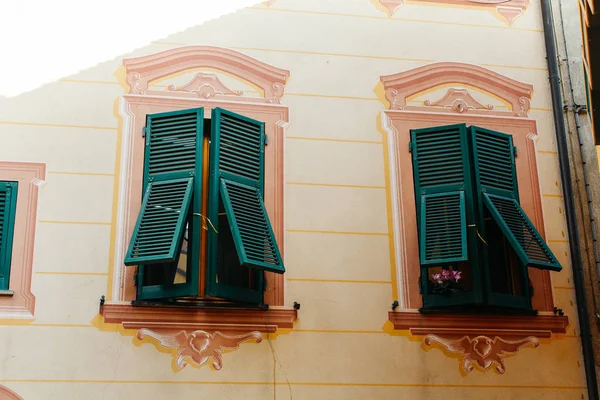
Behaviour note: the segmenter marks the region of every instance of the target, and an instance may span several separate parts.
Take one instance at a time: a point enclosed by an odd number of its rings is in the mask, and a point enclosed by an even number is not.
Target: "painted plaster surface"
[[[586,399],[586,391],[555,144],[539,5],[534,1],[511,23],[487,9],[409,0],[390,17],[376,0],[275,0],[157,40],[147,46],[15,98],[0,100],[0,161],[45,163],[46,181],[39,194],[31,291],[36,299],[32,321],[0,320],[0,384],[24,399],[163,399],[167,398],[274,399]],[[286,268],[284,305],[302,304],[295,328],[262,334],[262,340],[245,340],[236,351],[222,351],[222,369],[211,368],[212,360],[199,367],[193,361],[178,369],[178,349],[118,324],[104,324],[98,313],[99,300],[104,294],[110,302],[113,291],[119,179],[126,165],[121,165],[123,122],[118,110],[119,98],[129,92],[122,58],[139,57],[188,45],[216,46],[235,50],[268,65],[290,71],[280,103],[289,109],[289,126],[284,131],[284,243]],[[379,77],[412,70],[436,62],[472,63],[534,88],[528,117],[536,123],[538,137],[534,138],[545,236],[565,270],[551,276],[554,305],[563,309],[570,322],[566,333],[539,339],[539,346],[525,346],[503,360],[504,375],[492,368],[484,372],[475,364],[469,374],[461,367],[463,357],[404,331],[393,331],[387,317],[399,288],[393,231],[392,196],[387,132],[381,127],[381,113],[390,108]],[[154,80],[147,89],[163,91],[187,85],[198,74],[215,74],[224,88],[221,93],[231,99],[241,89],[247,97],[263,98],[260,88],[208,67]],[[469,91],[479,105],[494,105],[494,111],[509,111],[511,105],[483,91]],[[452,85],[412,96],[407,105],[420,106],[443,97]],[[467,84],[454,89],[472,90]]]

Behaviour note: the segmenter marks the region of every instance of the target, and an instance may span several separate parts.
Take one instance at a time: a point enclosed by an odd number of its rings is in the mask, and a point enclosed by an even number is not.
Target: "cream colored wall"
[[[371,0],[276,0],[270,7],[262,4],[159,40],[127,56],[137,56],[193,43],[233,48],[269,64],[292,71],[282,103],[290,107],[290,122],[285,141],[286,306],[298,301],[302,306],[294,331],[258,344],[243,344],[239,350],[225,354],[223,370],[188,367],[175,374],[170,356],[117,331],[102,331],[94,325],[100,296],[108,293],[117,181],[120,133],[115,101],[124,91],[122,56],[15,98],[0,100],[0,160],[46,162],[47,183],[40,192],[32,291],[37,298],[34,321],[28,324],[4,320],[0,326],[0,382],[26,399],[90,399],[240,398],[259,399],[581,399],[586,397],[582,357],[565,232],[539,4],[535,0],[511,27],[490,10],[406,3],[391,19]],[[380,99],[379,77],[421,66],[432,61],[472,62],[535,87],[530,117],[536,119],[540,136],[537,145],[547,238],[565,270],[553,276],[555,302],[572,321],[566,336],[543,341],[538,349],[525,348],[507,362],[507,374],[475,371],[463,377],[456,360],[435,349],[427,352],[416,338],[385,333],[384,326],[395,292],[391,266],[390,216],[386,202],[389,191],[384,139],[377,127],[378,115],[386,107]],[[171,17],[186,10],[168,10]]]

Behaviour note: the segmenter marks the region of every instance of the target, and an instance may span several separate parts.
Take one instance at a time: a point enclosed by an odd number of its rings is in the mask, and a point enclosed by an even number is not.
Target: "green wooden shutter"
[[[417,222],[419,237],[419,251],[421,267],[421,286],[423,294],[423,305],[425,309],[481,303],[483,295],[480,280],[476,231],[468,227],[474,225],[476,214],[474,209],[467,129],[464,124],[411,130],[411,145],[417,214]],[[471,276],[471,284],[466,291],[446,296],[434,293],[430,276],[432,267],[446,266],[450,264]]]
[[[171,263],[176,260],[182,243],[186,220],[192,203],[192,197],[196,199],[193,209],[198,213],[201,196],[201,174],[198,169],[201,165],[203,123],[203,108],[148,115],[145,129],[146,139],[144,181],[144,196],[141,208],[125,259],[125,265],[133,265],[159,263]]]
[[[9,285],[11,261],[15,220],[18,186],[17,182],[0,181],[0,290],[9,290]]]
[[[421,265],[433,266],[451,262],[464,261],[468,259],[466,227],[466,203],[471,201],[468,156],[468,146],[466,138],[466,129],[463,124],[415,130],[411,130],[411,145],[418,219],[420,258]]]
[[[262,198],[261,192],[258,188],[222,178],[220,192],[229,222],[241,265],[262,269],[273,272],[281,273],[285,272],[282,260]]]
[[[520,205],[515,162],[515,151],[511,135],[476,127],[470,128],[474,149],[474,168],[477,190],[480,201],[487,209],[498,225],[509,243],[516,253],[523,265],[543,269],[558,271],[562,269],[555,257]]]
[[[467,256],[465,191],[451,192],[421,195],[421,203],[420,224],[421,228],[419,240],[422,244],[420,256],[422,265],[446,263],[466,260]]]
[[[559,272],[562,268],[549,248],[523,210],[520,206],[516,199],[484,193],[484,203],[487,208],[521,261],[524,265],[541,269],[547,269]]]
[[[212,111],[212,128],[215,134],[211,139],[211,158],[209,218],[213,221],[217,221],[219,197],[223,203],[232,233],[240,264],[244,266],[283,274],[285,270],[263,200],[264,182],[264,123],[218,108]]]

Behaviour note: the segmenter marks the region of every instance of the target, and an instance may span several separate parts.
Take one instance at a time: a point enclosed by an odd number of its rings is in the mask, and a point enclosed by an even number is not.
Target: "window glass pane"
[[[151,286],[169,284],[179,284],[188,282],[189,278],[188,272],[189,266],[188,249],[190,218],[188,217],[181,249],[178,260],[174,263],[162,263],[147,265],[143,266],[144,270],[143,277],[143,286]]]
[[[485,219],[490,279],[492,292],[496,293],[520,296],[524,296],[523,285],[524,279],[518,257],[502,233],[499,227],[486,211]]]

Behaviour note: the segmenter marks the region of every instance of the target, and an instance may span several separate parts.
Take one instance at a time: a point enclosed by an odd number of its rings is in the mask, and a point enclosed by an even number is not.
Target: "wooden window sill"
[[[426,335],[430,334],[437,335],[454,336],[473,335],[477,336],[482,335],[489,336],[496,335],[506,337],[528,335],[538,337],[548,338],[554,333],[565,333],[568,325],[568,317],[555,315],[550,313],[539,314],[534,316],[520,315],[451,314],[422,314],[415,310],[389,311],[389,319],[393,324],[395,330],[408,330],[414,335]]]
[[[297,318],[297,310],[290,307],[270,307],[264,310],[258,309],[230,308],[214,308],[167,306],[135,306],[127,302],[108,302],[100,306],[100,312],[106,323],[120,323],[127,329],[176,330],[194,330],[240,332],[258,331],[264,333],[272,333],[281,328],[292,328]]]

